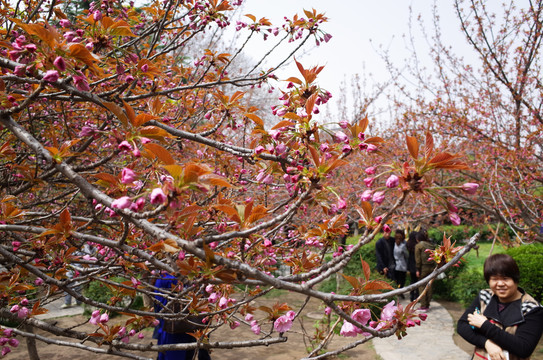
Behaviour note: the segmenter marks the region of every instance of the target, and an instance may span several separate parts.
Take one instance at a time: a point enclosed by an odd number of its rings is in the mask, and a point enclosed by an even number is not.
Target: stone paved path
[[[372,339],[375,350],[383,360],[424,360],[428,359],[453,360],[469,360],[471,356],[455,345],[452,337],[454,330],[453,319],[445,308],[435,301],[432,301],[427,320],[420,326],[408,329],[408,335],[399,341],[395,336],[383,339]],[[406,299],[402,303],[408,304]]]

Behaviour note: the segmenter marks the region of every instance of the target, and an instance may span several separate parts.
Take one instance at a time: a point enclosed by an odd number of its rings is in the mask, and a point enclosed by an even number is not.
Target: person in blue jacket
[[[159,319],[159,324],[155,329],[153,336],[153,338],[157,339],[157,344],[160,345],[186,343],[193,343],[197,340],[192,336],[185,333],[169,333],[164,328],[165,323],[163,319]],[[211,360],[208,350],[202,349],[198,349],[198,355],[195,359],[195,350],[181,350],[160,352],[158,355],[157,360],[190,360],[194,359],[203,360]],[[157,288],[168,289],[172,289],[179,281],[173,276],[169,274],[164,274],[154,282]],[[155,295],[155,312],[159,313],[167,303],[167,299],[159,295]]]

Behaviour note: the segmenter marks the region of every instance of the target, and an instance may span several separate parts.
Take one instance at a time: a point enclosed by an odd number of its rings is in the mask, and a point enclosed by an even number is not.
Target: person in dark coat
[[[376,242],[375,249],[377,264],[376,268],[379,273],[386,276],[390,279],[394,281],[394,272],[395,266],[393,250],[394,250],[394,238],[390,237],[390,232],[384,232],[383,236]]]

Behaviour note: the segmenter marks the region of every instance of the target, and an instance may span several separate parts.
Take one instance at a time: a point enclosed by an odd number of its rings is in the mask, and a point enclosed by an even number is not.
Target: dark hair
[[[408,241],[407,241],[406,245],[408,249],[408,251],[413,252],[417,243],[416,238],[418,232],[414,231],[413,231],[409,233]]]
[[[420,242],[424,241],[428,241],[428,236],[426,232],[424,231],[419,231],[416,235],[416,240]]]
[[[405,233],[403,229],[398,228],[398,229],[395,230],[395,235],[400,234],[401,234],[404,239],[405,239]]]
[[[520,275],[519,268],[516,262],[510,255],[504,254],[495,254],[490,256],[485,260],[484,267],[484,275],[485,279],[488,283],[491,276],[501,276],[508,277],[512,278],[514,282],[518,284],[520,279]]]

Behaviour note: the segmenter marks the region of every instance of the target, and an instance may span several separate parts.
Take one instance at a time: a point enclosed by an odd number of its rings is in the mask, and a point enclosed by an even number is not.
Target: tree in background
[[[465,181],[481,183],[482,190],[477,197],[470,198],[461,193],[453,193],[459,207],[475,209],[493,223],[503,223],[515,232],[517,242],[543,241],[541,227],[543,223],[543,132],[541,72],[542,20],[543,1],[521,3],[511,1],[504,4],[499,13],[492,13],[487,1],[458,1],[454,5],[461,29],[476,57],[477,63],[469,63],[457,53],[455,45],[449,46],[443,41],[438,16],[434,18],[435,32],[427,37],[434,68],[428,69],[419,62],[419,54],[414,52],[410,62],[400,70],[393,66],[394,59],[387,59],[395,84],[398,115],[394,129],[399,129],[398,134],[427,130],[440,135],[435,139],[441,144],[453,144],[469,157],[470,171],[462,171]],[[443,186],[447,186],[449,181],[458,179],[443,178],[438,181]]]
[[[444,169],[468,170],[458,156],[435,144],[429,132],[422,148],[415,137],[406,137],[408,155],[400,164],[372,157],[373,169],[386,168],[386,176],[363,183],[372,189],[363,199],[346,194],[340,170],[376,155],[383,146],[381,137],[369,136],[366,117],[333,131],[318,124],[318,107],[332,96],[315,82],[322,67],[308,67],[296,62],[300,75],[289,77],[273,109],[258,109],[246,96],[248,91],[264,91],[275,82],[274,71],[292,57],[307,41],[325,42],[331,37],[320,28],[327,18],[313,10],[286,19],[282,27],[275,27],[266,19],[247,14],[244,22],[231,24],[230,14],[242,1],[157,1],[141,8],[115,1],[92,2],[79,16],[68,19],[61,4],[30,0],[1,8],[0,77],[0,189],[0,263],[0,317],[26,325],[12,329],[2,327],[4,356],[16,345],[13,336],[34,337],[30,329],[42,330],[41,341],[127,357],[144,358],[140,353],[175,349],[265,346],[289,340],[285,334],[305,308],[279,302],[274,307],[254,309],[252,302],[274,288],[285,289],[320,301],[339,318],[310,355],[316,358],[333,331],[341,325],[342,336],[364,336],[350,345],[357,346],[377,336],[405,335],[407,328],[420,322],[413,303],[403,309],[392,302],[370,323],[370,305],[381,304],[409,288],[382,293],[391,289],[385,282],[370,280],[367,263],[360,278],[347,277],[352,289],[347,295],[320,292],[317,285],[346,266],[355,252],[374,238],[410,194],[438,194],[432,175]],[[236,68],[234,59],[245,50],[243,44],[231,54],[203,46],[200,34],[231,27],[247,38],[261,36],[277,46],[292,42],[294,49],[272,69]],[[192,344],[155,345],[136,340],[140,330],[156,325],[157,319],[176,320],[198,314],[206,324],[193,333],[199,342]],[[44,305],[65,293],[97,309],[89,320],[97,329],[93,332],[48,323],[35,318],[46,311]],[[346,211],[357,210],[364,232],[352,247],[340,248],[337,240],[346,233]],[[255,338],[218,341],[208,337],[215,329],[222,326],[251,326]],[[161,313],[131,306],[136,297],[161,295],[170,305]],[[113,296],[100,300],[75,290],[90,283],[106,286]],[[442,249],[442,272],[474,244],[461,251],[447,242]],[[179,280],[173,289],[156,288],[151,279],[170,274]],[[275,119],[270,129],[258,112],[270,112]],[[275,275],[281,263],[290,269],[290,274]],[[117,322],[108,316],[115,312],[127,315]],[[173,303],[181,304],[182,312],[174,311]]]

